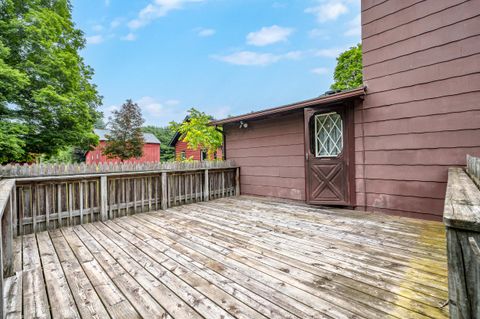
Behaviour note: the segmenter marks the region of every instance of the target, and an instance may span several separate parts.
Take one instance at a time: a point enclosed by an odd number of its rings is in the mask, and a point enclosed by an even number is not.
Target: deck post
[[[161,194],[162,192],[161,201],[161,208],[162,210],[166,210],[168,207],[168,195],[167,172],[162,172],[161,175]]]
[[[240,196],[240,168],[238,167],[236,168],[235,185],[235,196]]]
[[[107,177],[106,175],[102,175],[100,179],[100,201],[101,199],[100,206],[100,210],[101,220],[103,221],[107,220],[107,214],[108,198],[107,194],[108,190],[108,184]]]
[[[4,272],[3,265],[3,243],[0,242],[0,291],[2,294],[2,301],[0,304],[0,318],[3,319],[5,318],[5,313],[4,306],[6,303],[7,302],[3,302],[4,281],[3,270]],[[0,227],[0,238],[3,238],[3,233],[2,228],[4,227]]]
[[[454,319],[467,318],[478,318],[480,314],[480,247],[480,219],[478,207],[480,206],[480,191],[472,178],[470,171],[455,167],[449,169],[446,196],[443,219],[446,226],[448,267],[448,281],[450,318]]]
[[[3,273],[4,277],[10,277],[13,273],[13,216],[14,210],[13,212],[14,207],[13,202],[13,194],[15,191],[15,183],[10,194],[9,201],[9,208],[7,212],[8,216],[4,216],[5,220],[5,226],[2,230],[2,241],[4,241],[4,245],[5,251],[3,251],[4,257],[4,261],[5,268],[3,269]]]
[[[205,169],[204,178],[204,201],[208,201],[209,199],[210,194],[209,193],[209,173],[208,169]]]

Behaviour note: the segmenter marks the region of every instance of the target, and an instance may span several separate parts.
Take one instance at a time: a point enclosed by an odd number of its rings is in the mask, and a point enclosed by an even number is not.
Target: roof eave
[[[367,87],[363,86],[356,89],[349,90],[334,94],[323,96],[316,98],[282,106],[245,114],[211,122],[212,125],[219,125],[246,120],[250,120],[280,113],[296,110],[315,105],[327,104],[337,102],[342,100],[360,97],[364,96],[366,92],[366,88]]]

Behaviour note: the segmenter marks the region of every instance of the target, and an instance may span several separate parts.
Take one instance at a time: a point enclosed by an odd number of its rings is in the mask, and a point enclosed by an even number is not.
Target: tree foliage
[[[121,107],[120,110],[113,111],[113,117],[110,121],[110,133],[106,135],[107,139],[103,154],[110,158],[118,158],[123,161],[132,158],[140,158],[143,154],[143,150],[144,140],[142,130],[142,126],[144,122],[139,106],[131,100],[127,100]]]
[[[22,137],[25,133],[25,127],[16,123],[8,122],[10,121],[0,120],[0,164],[1,164],[13,161],[20,161],[24,156],[24,152],[23,147],[26,145]]]
[[[213,155],[218,148],[222,146],[223,142],[223,135],[221,129],[211,125],[210,124],[212,117],[193,108],[188,111],[188,119],[181,123],[171,122],[170,125],[173,131],[177,131],[182,135],[181,139],[187,143],[189,148],[195,150],[201,147],[207,149],[209,159],[213,159]]]
[[[43,153],[48,157],[72,145],[87,147],[98,143],[98,138],[92,131],[93,125],[98,118],[97,107],[102,102],[95,85],[91,83],[93,71],[79,55],[79,50],[86,46],[82,31],[75,28],[71,14],[71,6],[69,0],[1,0],[0,5],[0,83],[0,120],[3,126],[9,126],[10,130],[3,131],[2,134],[14,134],[8,137],[12,142],[9,146],[16,151],[3,161],[29,161]],[[21,139],[23,143],[15,143],[15,139]]]
[[[362,69],[362,45],[358,44],[357,46],[352,47],[346,51],[340,54],[340,55],[337,59],[337,64],[334,73],[334,80],[335,82],[331,85],[331,89],[336,90],[340,90],[351,89],[356,88],[362,86],[363,82]]]
[[[170,127],[165,127],[147,126],[142,128],[143,132],[152,134],[156,136],[160,140],[161,144],[160,146],[161,150],[160,154],[162,162],[166,161],[170,161],[175,159],[175,148],[169,146],[169,143],[175,133]]]

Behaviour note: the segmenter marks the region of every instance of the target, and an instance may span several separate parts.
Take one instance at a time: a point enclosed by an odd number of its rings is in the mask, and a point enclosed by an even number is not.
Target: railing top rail
[[[164,172],[169,173],[177,173],[198,171],[209,170],[213,170],[234,169],[239,167],[235,166],[231,166],[215,167],[199,167],[195,168],[175,169],[152,170],[134,171],[112,172],[107,172],[91,174],[60,175],[51,176],[17,177],[15,179],[18,183],[27,182],[35,182],[65,180],[85,179],[98,178],[102,176],[114,177],[119,176],[145,175],[152,174],[159,174]]]
[[[12,190],[15,186],[15,180],[13,179],[6,179],[4,180],[0,180],[0,218],[2,217],[9,199]]]
[[[16,178],[39,177],[67,176],[70,175],[97,175],[115,173],[147,172],[170,171],[175,171],[203,169],[217,169],[235,167],[234,161],[226,160],[228,161],[197,161],[193,162],[139,163],[116,163],[88,164],[81,163],[79,164],[54,164],[10,165],[0,166],[0,176]]]
[[[458,228],[473,231],[480,231],[480,191],[468,174],[461,168],[453,167],[448,170],[448,179],[443,218],[445,224],[449,227]]]

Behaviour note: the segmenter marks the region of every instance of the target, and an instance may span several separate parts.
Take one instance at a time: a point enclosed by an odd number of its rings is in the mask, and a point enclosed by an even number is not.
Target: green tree
[[[99,116],[96,120],[94,124],[94,128],[97,129],[106,129],[107,125],[104,120],[103,117],[103,112],[99,112]]]
[[[123,161],[132,158],[140,158],[143,154],[143,150],[144,140],[142,130],[142,126],[144,122],[141,113],[140,107],[129,99],[122,105],[120,110],[113,112],[113,117],[110,121],[110,133],[106,135],[107,139],[103,154],[110,158],[118,158]]]
[[[183,135],[181,139],[187,143],[189,148],[196,150],[200,147],[206,148],[208,153],[208,158],[213,160],[213,154],[223,143],[223,135],[221,129],[211,125],[210,124],[212,117],[193,108],[188,111],[189,115],[189,119],[181,123],[171,122],[170,125],[172,131],[177,131]]]
[[[175,149],[169,146],[169,143],[176,131],[172,131],[170,127],[146,126],[142,128],[143,132],[152,134],[156,136],[160,140],[161,144],[160,146],[161,150],[160,154],[161,156],[161,161],[169,161],[175,159]]]
[[[24,149],[25,143],[22,137],[25,133],[25,127],[16,123],[12,123],[8,121],[4,120],[0,120],[0,164],[3,164],[14,161],[21,161],[24,157]]]
[[[343,90],[356,88],[362,86],[363,82],[363,78],[362,73],[363,70],[362,65],[362,45],[358,44],[357,46],[352,47],[346,51],[340,54],[340,55],[337,59],[337,64],[334,73],[334,80],[335,82],[331,85],[331,89],[336,90]]]
[[[16,127],[8,131],[23,141],[19,144],[11,144],[16,150],[19,146],[23,152],[15,152],[16,156],[9,156],[7,161],[27,161],[44,154],[51,157],[71,145],[86,147],[98,144],[98,139],[92,131],[93,125],[98,117],[97,107],[102,103],[95,85],[91,83],[93,71],[80,56],[79,52],[86,44],[81,30],[76,29],[72,20],[70,2],[66,0],[1,0],[0,5],[0,79],[2,84],[0,88],[0,121]]]

